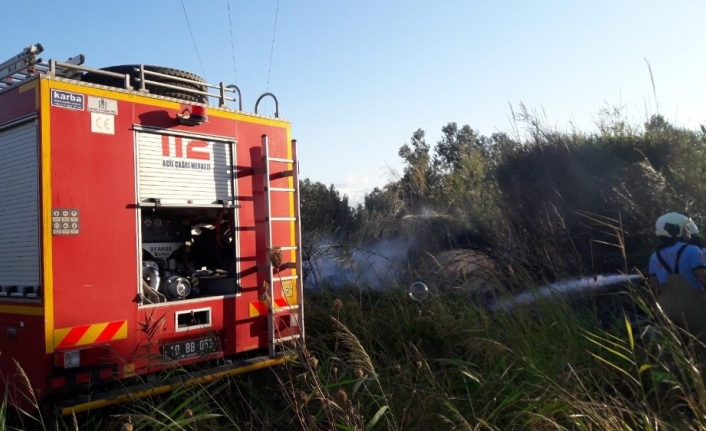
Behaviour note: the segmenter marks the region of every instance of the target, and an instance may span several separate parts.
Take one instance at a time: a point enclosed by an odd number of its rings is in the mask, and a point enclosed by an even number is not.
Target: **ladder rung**
[[[296,221],[296,217],[271,217],[270,220],[273,221]]]
[[[280,277],[276,276],[273,277],[273,281],[284,281],[297,279],[298,277],[297,275],[294,275],[290,276],[284,276]]]
[[[288,192],[292,193],[296,191],[296,189],[294,188],[284,188],[274,187],[270,187],[270,191],[277,192]]]
[[[289,336],[280,338],[276,338],[273,340],[274,344],[279,344],[288,341],[298,339],[300,338],[300,334],[297,334]]]
[[[290,163],[294,163],[294,160],[290,159],[280,158],[275,158],[271,157],[267,159],[271,162]]]
[[[299,309],[299,305],[293,305],[289,306],[285,306],[273,309],[273,313],[276,314],[278,314],[284,312],[297,310]]]
[[[284,251],[298,250],[296,249],[299,247],[295,246],[284,246],[280,247],[273,247],[275,248],[279,248],[279,250]]]

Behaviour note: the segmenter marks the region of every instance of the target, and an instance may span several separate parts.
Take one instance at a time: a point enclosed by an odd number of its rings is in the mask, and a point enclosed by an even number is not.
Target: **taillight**
[[[81,364],[81,357],[80,350],[71,350],[69,351],[60,352],[55,355],[55,365],[58,367],[67,369],[72,368],[78,368]]]
[[[105,346],[94,346],[96,347],[91,347],[55,352],[54,361],[56,367],[67,369],[103,364],[113,362],[110,353]]]

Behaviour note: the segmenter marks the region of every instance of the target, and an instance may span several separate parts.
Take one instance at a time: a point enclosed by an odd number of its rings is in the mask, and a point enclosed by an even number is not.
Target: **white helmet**
[[[675,238],[683,237],[682,236],[685,229],[691,235],[695,235],[699,233],[698,228],[688,214],[680,212],[672,212],[661,215],[657,220],[655,228],[657,236]]]

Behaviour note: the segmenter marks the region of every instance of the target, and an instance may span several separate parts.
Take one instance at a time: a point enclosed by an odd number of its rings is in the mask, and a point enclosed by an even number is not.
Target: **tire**
[[[165,77],[151,76],[146,76],[147,80],[154,81],[179,87],[186,89],[207,92],[208,88],[206,85],[200,85],[195,82],[207,83],[204,79],[197,75],[187,72],[171,68],[157,66],[145,65],[145,70],[184,79],[195,81],[193,84],[170,79]],[[150,94],[179,99],[191,102],[207,104],[209,103],[207,96],[191,93],[187,91],[180,91],[176,89],[162,87],[151,84],[145,85]],[[124,88],[124,80],[120,78],[111,77],[92,72],[87,72],[82,75],[81,81],[85,82],[114,87]],[[119,65],[102,68],[100,70],[130,75],[132,89],[136,90],[140,89],[139,72],[135,71],[135,68],[139,68],[139,65]]]

